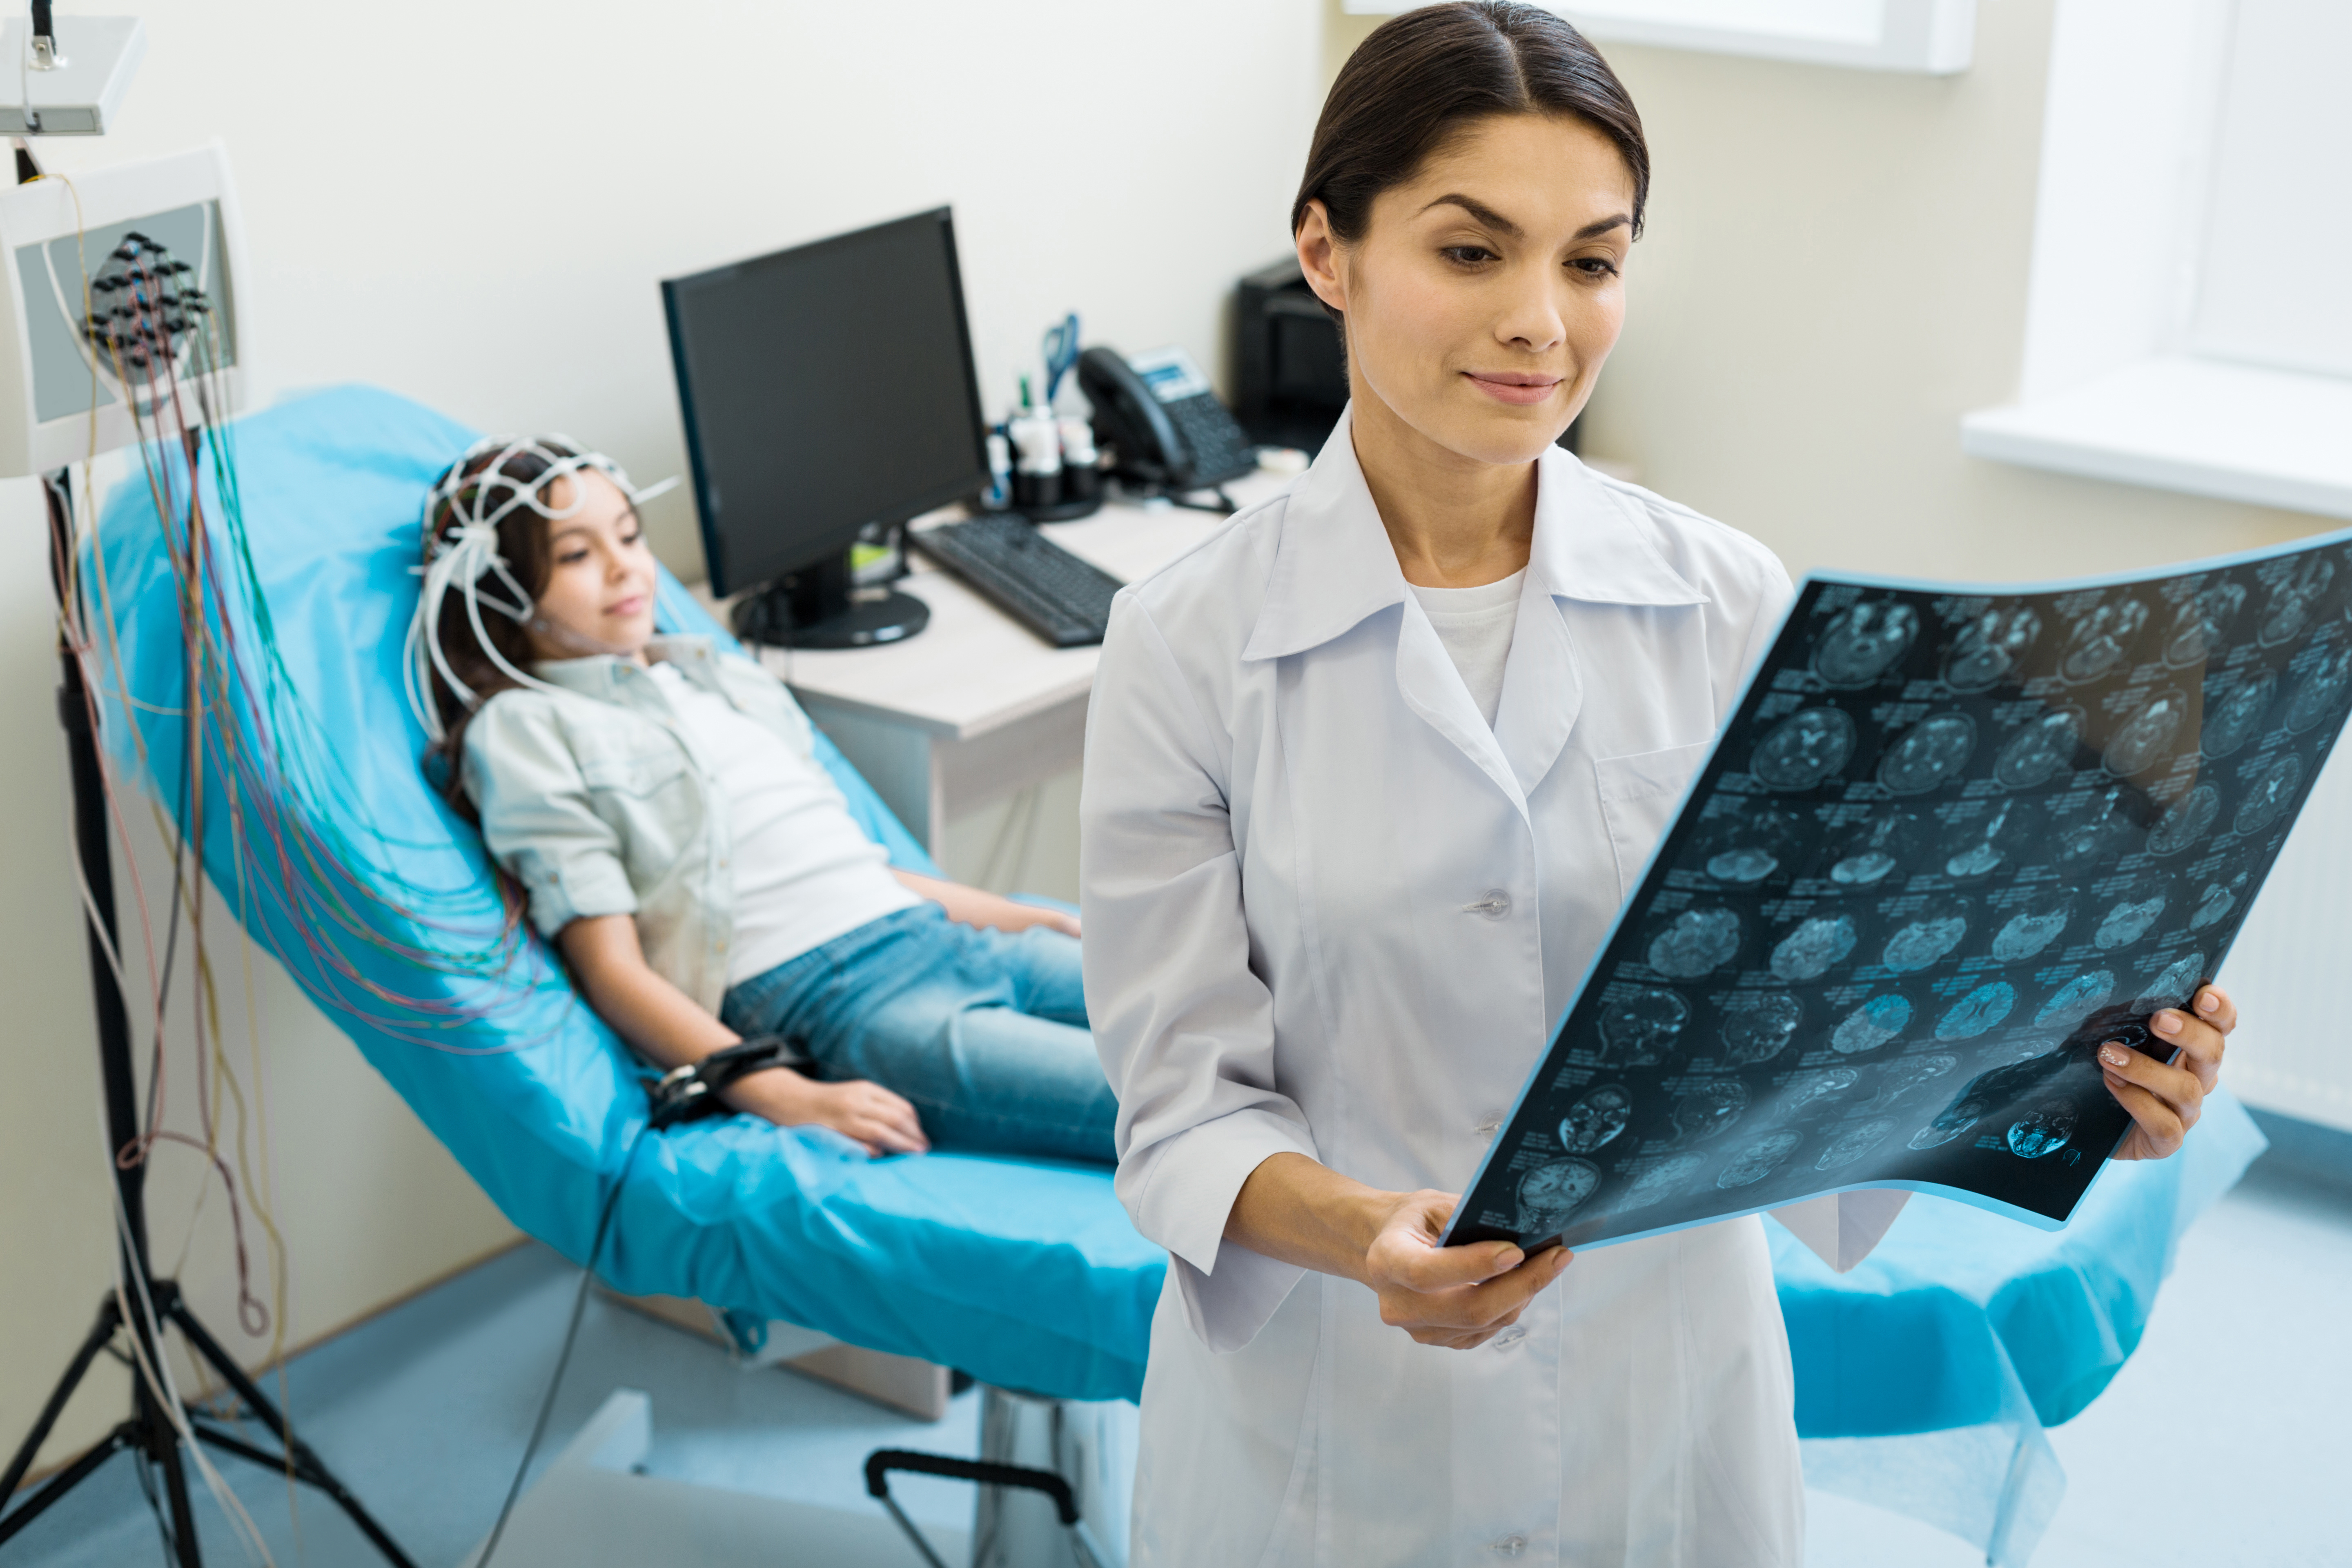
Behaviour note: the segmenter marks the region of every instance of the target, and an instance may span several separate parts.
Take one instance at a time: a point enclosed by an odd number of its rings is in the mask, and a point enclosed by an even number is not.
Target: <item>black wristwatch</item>
[[[752,1037],[668,1072],[649,1086],[650,1125],[656,1130],[727,1110],[719,1094],[747,1074],[778,1067],[800,1067],[810,1061],[796,1042],[776,1034]]]

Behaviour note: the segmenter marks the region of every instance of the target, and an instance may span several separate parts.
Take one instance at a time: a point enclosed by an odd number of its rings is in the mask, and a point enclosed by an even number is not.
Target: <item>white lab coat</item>
[[[1724,1567],[1801,1562],[1802,1501],[1788,1352],[1760,1221],[1753,1217],[1582,1254],[1519,1321],[1475,1352],[1423,1347],[1381,1322],[1370,1290],[1273,1261],[1221,1240],[1235,1193],[1264,1158],[1292,1150],[1381,1189],[1463,1189],[1791,594],[1785,572],[1755,541],[1548,449],[1541,459],[1533,544],[1496,723],[1488,728],[1401,573],[1363,479],[1345,418],[1300,481],[1118,598],[1092,696],[1081,814],[1088,1011],[1119,1109],[1118,1191],[1139,1229],[1172,1254],[1145,1379],[1134,1534],[1135,1568],[1527,1563]],[[1850,1265],[1893,1217],[1889,1203],[1839,1229],[1834,1199],[1806,1228]]]

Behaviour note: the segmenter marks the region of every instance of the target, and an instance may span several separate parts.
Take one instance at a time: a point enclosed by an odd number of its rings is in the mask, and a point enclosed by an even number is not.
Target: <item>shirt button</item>
[[[1524,1553],[1528,1543],[1524,1535],[1509,1534],[1499,1538],[1490,1543],[1489,1550],[1497,1555],[1507,1558],[1517,1558]]]
[[[1498,1332],[1489,1342],[1496,1350],[1507,1350],[1524,1340],[1528,1331],[1524,1326],[1514,1325]]]
[[[1492,920],[1498,921],[1507,916],[1511,909],[1512,901],[1507,890],[1498,888],[1487,889],[1476,900],[1461,907],[1464,912]]]

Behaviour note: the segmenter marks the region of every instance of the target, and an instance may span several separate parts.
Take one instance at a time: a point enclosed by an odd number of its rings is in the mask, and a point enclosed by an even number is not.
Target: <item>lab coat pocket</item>
[[[1600,804],[1615,858],[1622,899],[1630,897],[1665,829],[1689,782],[1713,748],[1711,742],[1619,757],[1598,759],[1593,763]]]

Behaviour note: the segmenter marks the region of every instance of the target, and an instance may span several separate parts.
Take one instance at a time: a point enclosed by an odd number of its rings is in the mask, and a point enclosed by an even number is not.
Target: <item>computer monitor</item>
[[[661,285],[712,591],[721,595],[759,589],[736,607],[737,627],[772,644],[835,648],[897,640],[921,629],[929,611],[903,593],[852,593],[849,549],[869,524],[890,526],[986,489],[991,476],[950,212],[946,207],[685,278]]]

